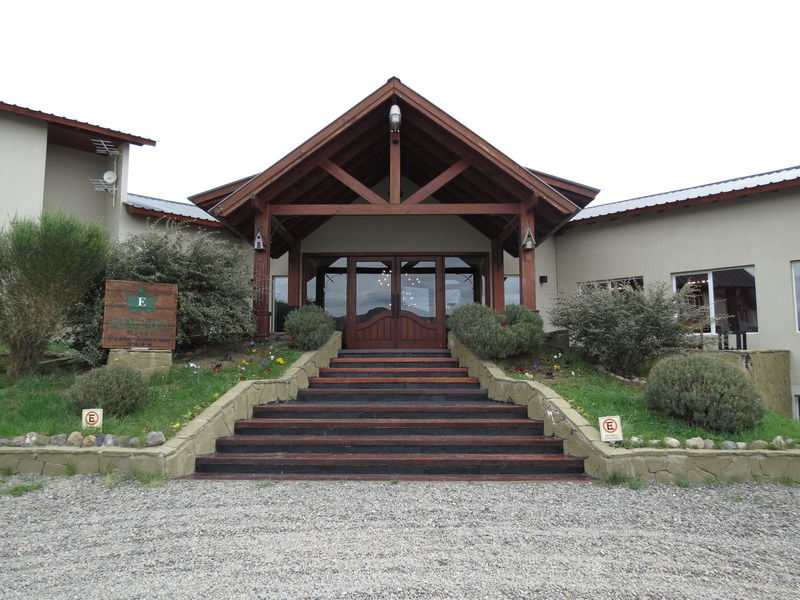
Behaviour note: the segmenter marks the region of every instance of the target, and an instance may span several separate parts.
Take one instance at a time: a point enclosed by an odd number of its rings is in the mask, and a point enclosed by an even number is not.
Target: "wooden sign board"
[[[105,291],[105,309],[104,313],[102,347],[118,349],[142,348],[151,349],[175,349],[177,301],[178,284],[159,284],[114,280],[106,280]]]

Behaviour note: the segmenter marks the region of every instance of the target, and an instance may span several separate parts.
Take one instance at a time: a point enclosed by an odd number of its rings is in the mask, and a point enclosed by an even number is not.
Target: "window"
[[[675,290],[679,290],[689,283],[695,284],[695,301],[697,305],[707,307],[712,324],[704,331],[715,333],[758,332],[755,280],[755,268],[751,266],[674,275]]]
[[[288,302],[288,276],[274,276],[272,279],[272,298],[273,306],[272,310],[273,318],[273,331],[280,332],[284,332],[284,322],[289,309]]]
[[[610,279],[582,282],[578,284],[580,289],[587,287],[597,287],[605,289],[628,287],[636,289],[641,289],[643,286],[643,276],[633,276],[633,277]]]
[[[485,270],[486,256],[447,256],[444,260],[444,275],[446,314],[450,315],[454,309],[460,306],[472,303],[484,303],[485,297]]]
[[[508,306],[514,304],[520,304],[520,279],[519,275],[507,275],[504,279],[504,291],[505,305]]]
[[[796,320],[796,325],[799,332],[800,330],[800,261],[792,263],[793,276],[795,300]]]

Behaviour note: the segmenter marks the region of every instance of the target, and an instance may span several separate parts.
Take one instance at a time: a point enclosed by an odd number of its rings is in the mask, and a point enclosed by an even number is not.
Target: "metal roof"
[[[134,207],[166,214],[164,216],[173,215],[217,223],[218,220],[204,211],[199,207],[193,204],[173,201],[139,195],[128,193],[126,203]]]
[[[799,179],[797,185],[800,185],[800,165],[779,170],[682,189],[663,193],[604,204],[589,206],[573,217],[572,222],[603,217],[609,215],[632,212],[651,207],[675,204],[699,198],[703,198],[753,189]]]
[[[42,120],[57,125],[78,129],[91,134],[99,134],[126,141],[138,145],[146,145],[155,146],[156,142],[150,139],[101,126],[85,122],[79,121],[65,117],[0,101],[0,111],[13,113]]]

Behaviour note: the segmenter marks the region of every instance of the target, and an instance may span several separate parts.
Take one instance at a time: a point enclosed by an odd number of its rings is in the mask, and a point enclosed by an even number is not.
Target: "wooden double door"
[[[347,348],[445,348],[445,329],[444,272],[442,256],[381,255],[351,257],[348,265],[346,343]]]

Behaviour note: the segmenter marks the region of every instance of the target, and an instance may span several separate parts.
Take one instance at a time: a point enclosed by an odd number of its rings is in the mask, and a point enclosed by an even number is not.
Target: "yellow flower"
[[[171,424],[171,428],[176,429],[181,427],[183,425],[179,422],[172,425]]]
[[[255,353],[257,350],[256,348],[252,348],[250,351],[251,353]]]
[[[285,364],[285,360],[283,358],[279,357],[280,358],[277,358],[275,362],[282,365]]]
[[[220,394],[218,393],[214,393],[213,396],[214,400],[215,399],[219,398]]]

